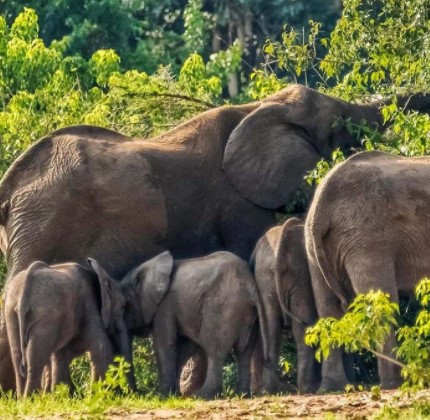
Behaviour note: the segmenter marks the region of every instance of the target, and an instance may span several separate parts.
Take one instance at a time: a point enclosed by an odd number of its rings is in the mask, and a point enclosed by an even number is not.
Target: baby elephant
[[[251,258],[257,285],[262,302],[263,312],[261,319],[263,340],[267,347],[263,372],[263,388],[270,393],[278,392],[278,383],[277,368],[280,350],[281,330],[284,315],[288,315],[292,324],[292,330],[297,349],[298,367],[298,389],[300,393],[306,393],[315,392],[319,385],[319,369],[314,356],[314,349],[305,345],[304,338],[306,328],[316,322],[317,315],[305,247],[304,224],[298,218],[293,218],[286,221],[283,225],[271,228],[258,242]]]
[[[15,373],[18,396],[26,396],[41,387],[43,370],[46,366],[51,375],[50,382],[53,389],[59,382],[71,385],[69,365],[73,358],[88,351],[93,365],[93,379],[103,378],[108,366],[112,362],[113,352],[112,339],[122,353],[128,345],[127,332],[123,318],[125,299],[118,285],[106,275],[95,260],[89,260],[95,272],[91,271],[76,263],[67,263],[49,266],[39,261],[35,262],[26,270],[19,273],[10,281],[6,291],[5,302],[5,318]]]
[[[179,346],[184,347],[184,341],[198,346],[205,352],[207,359],[206,381],[197,395],[205,399],[213,398],[222,392],[222,375],[223,365],[230,348],[234,349],[238,367],[238,375],[237,392],[242,393],[249,393],[250,358],[252,351],[252,341],[251,337],[257,317],[258,295],[254,279],[247,264],[238,257],[228,252],[217,252],[201,258],[179,260],[174,263],[169,252],[164,252],[135,269],[121,284],[126,288],[127,301],[126,318],[133,320],[133,325],[142,328],[152,322],[154,346],[160,374],[160,390],[163,395],[179,392]]]

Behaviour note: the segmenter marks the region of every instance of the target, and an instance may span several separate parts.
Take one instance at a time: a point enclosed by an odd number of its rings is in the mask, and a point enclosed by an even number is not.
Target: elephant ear
[[[100,287],[101,303],[101,314],[103,325],[105,329],[109,329],[112,323],[112,318],[113,304],[112,299],[114,294],[112,286],[112,282],[115,282],[96,260],[88,257],[88,262],[97,275],[99,280]]]
[[[139,266],[134,273],[143,317],[145,325],[149,325],[161,301],[167,292],[170,284],[170,278],[173,267],[173,257],[167,250]]]
[[[223,168],[228,178],[239,192],[247,199],[264,208],[276,209],[288,202],[292,194],[301,186],[306,172],[312,169],[321,157],[322,152],[317,149],[311,142],[305,128],[291,123],[289,105],[274,103],[263,103],[260,107],[252,112],[240,122],[230,135],[225,149],[223,161]]]

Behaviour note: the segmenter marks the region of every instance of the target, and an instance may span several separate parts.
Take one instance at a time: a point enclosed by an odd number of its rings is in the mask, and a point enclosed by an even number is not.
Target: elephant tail
[[[338,279],[338,276],[334,272],[328,259],[323,238],[329,233],[330,227],[329,219],[327,216],[327,211],[323,212],[318,207],[322,200],[314,199],[315,207],[310,210],[306,224],[306,244],[308,256],[313,255],[315,259],[315,263],[328,287],[336,296],[340,301],[342,308],[346,310],[348,303],[347,299]]]
[[[252,278],[252,282],[248,282],[249,287],[249,291],[252,298],[252,302],[255,306],[257,310],[258,321],[262,342],[263,355],[265,363],[268,359],[268,345],[269,341],[268,334],[268,324],[263,305],[261,297],[256,282],[254,278]]]
[[[31,303],[32,297],[35,292],[36,285],[33,283],[37,282],[37,270],[48,267],[46,264],[40,261],[35,261],[30,265],[25,274],[25,276],[22,294],[18,307],[17,312],[19,326],[20,348],[21,355],[20,372],[21,376],[26,377],[27,373],[27,368],[28,362],[26,357],[29,338],[32,329],[36,321],[30,321],[31,307],[32,307]]]

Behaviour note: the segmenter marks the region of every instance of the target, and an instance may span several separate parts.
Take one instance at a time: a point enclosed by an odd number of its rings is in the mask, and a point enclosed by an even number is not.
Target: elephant
[[[267,357],[264,361],[263,378],[265,392],[278,393],[278,382],[277,369],[283,315],[287,315],[290,319],[294,339],[296,343],[298,363],[298,374],[297,383],[299,393],[314,393],[319,387],[319,367],[315,359],[314,349],[304,344],[305,329],[317,321],[317,315],[306,254],[304,236],[304,222],[296,218],[290,218],[282,225],[271,228],[257,243],[251,259],[255,278],[262,303],[263,331],[260,332],[265,338],[267,349]]]
[[[379,289],[390,295],[391,300],[398,303],[400,294],[412,294],[419,279],[430,275],[430,216],[427,210],[430,203],[430,157],[407,158],[378,151],[357,153],[331,170],[318,187],[307,217],[305,226],[306,246],[318,317],[341,317],[350,303],[357,294]],[[328,359],[323,363],[321,390],[341,390],[347,382],[340,360],[342,350],[332,350]],[[387,389],[396,388],[401,382],[399,366],[380,357],[378,364],[381,387]],[[397,345],[393,332],[383,347],[383,354],[393,357],[393,347]]]
[[[100,269],[96,260],[92,260],[91,264],[98,275],[76,263],[66,263],[49,266],[41,261],[34,262],[26,270],[19,272],[7,286],[4,305],[4,318],[9,339],[17,387],[17,395],[26,397],[35,391],[41,389],[44,367],[49,373],[48,381],[53,389],[58,383],[66,383],[72,388],[69,367],[71,360],[87,351],[90,353],[93,369],[92,374],[93,380],[103,379],[108,366],[113,360],[113,351],[118,348],[120,353],[126,351],[128,344],[127,331],[123,317],[125,305],[125,298],[117,282],[112,282]]]
[[[165,252],[140,265],[120,282],[127,300],[125,317],[128,328],[137,329],[152,327],[153,342],[160,376],[160,393],[165,396],[177,393],[179,389],[179,373],[186,358],[179,357],[180,352],[191,354],[199,347],[203,350],[207,359],[207,369],[205,382],[196,395],[209,400],[222,392],[222,372],[224,361],[230,349],[234,348],[238,369],[238,376],[236,391],[241,394],[250,394],[250,363],[254,340],[252,339],[257,321],[258,310],[261,306],[255,281],[247,263],[232,253],[225,251],[219,251],[203,257],[173,261],[170,252]]]
[[[197,257],[219,250],[230,251],[248,260],[258,238],[275,223],[275,211],[288,202],[302,184],[304,175],[313,168],[318,160],[337,147],[344,149],[360,145],[359,140],[341,124],[334,124],[340,116],[359,124],[362,119],[381,130],[385,128],[379,102],[362,105],[349,103],[301,85],[291,85],[261,101],[235,106],[223,106],[206,111],[166,133],[144,141],[126,136],[101,127],[80,125],[59,129],[35,143],[13,163],[0,182],[0,246],[8,266],[8,280],[37,260],[50,264],[72,261],[85,265],[87,256],[91,255],[100,262],[113,277],[120,278],[139,263],[167,249],[177,258]],[[0,329],[0,386],[6,389],[14,386],[7,379],[12,367],[5,331]],[[427,112],[430,108],[430,96],[416,94],[410,97],[399,97],[396,103],[409,109]]]

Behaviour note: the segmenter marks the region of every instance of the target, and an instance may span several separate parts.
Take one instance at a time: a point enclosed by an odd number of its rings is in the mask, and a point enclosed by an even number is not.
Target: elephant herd
[[[337,147],[345,151],[360,146],[360,140],[343,122],[366,123],[381,132],[387,128],[381,111],[384,101],[361,104],[349,103],[300,85],[292,85],[259,102],[213,109],[201,114],[156,138],[141,140],[91,125],[62,128],[34,144],[13,163],[0,182],[0,248],[6,259],[8,269],[0,322],[0,386],[24,396],[39,388],[47,390],[60,382],[70,383],[69,364],[76,355],[89,351],[93,365],[93,379],[102,377],[114,354],[120,354],[132,363],[132,336],[152,332],[160,378],[160,390],[162,394],[178,393],[181,368],[190,357],[203,354],[194,369],[203,374],[203,382],[195,394],[208,399],[221,393],[222,369],[226,354],[233,348],[238,366],[237,392],[249,394],[251,375],[262,376],[262,389],[276,393],[279,347],[283,317],[289,318],[298,354],[298,390],[303,393],[343,389],[347,382],[342,351],[334,349],[319,371],[312,349],[304,344],[304,331],[320,317],[340,317],[356,294],[380,288],[397,301],[400,293],[410,293],[420,278],[430,273],[430,158],[406,158],[379,152],[361,152],[334,168],[318,187],[304,220],[290,219],[276,227],[276,212],[291,201],[308,171]],[[396,98],[397,105],[412,111],[430,113],[430,96],[422,93]],[[382,387],[393,388],[401,382],[397,366],[380,359],[379,372]],[[384,347],[384,354],[391,355],[395,340],[393,332]],[[135,389],[133,368],[129,375],[129,385]]]

